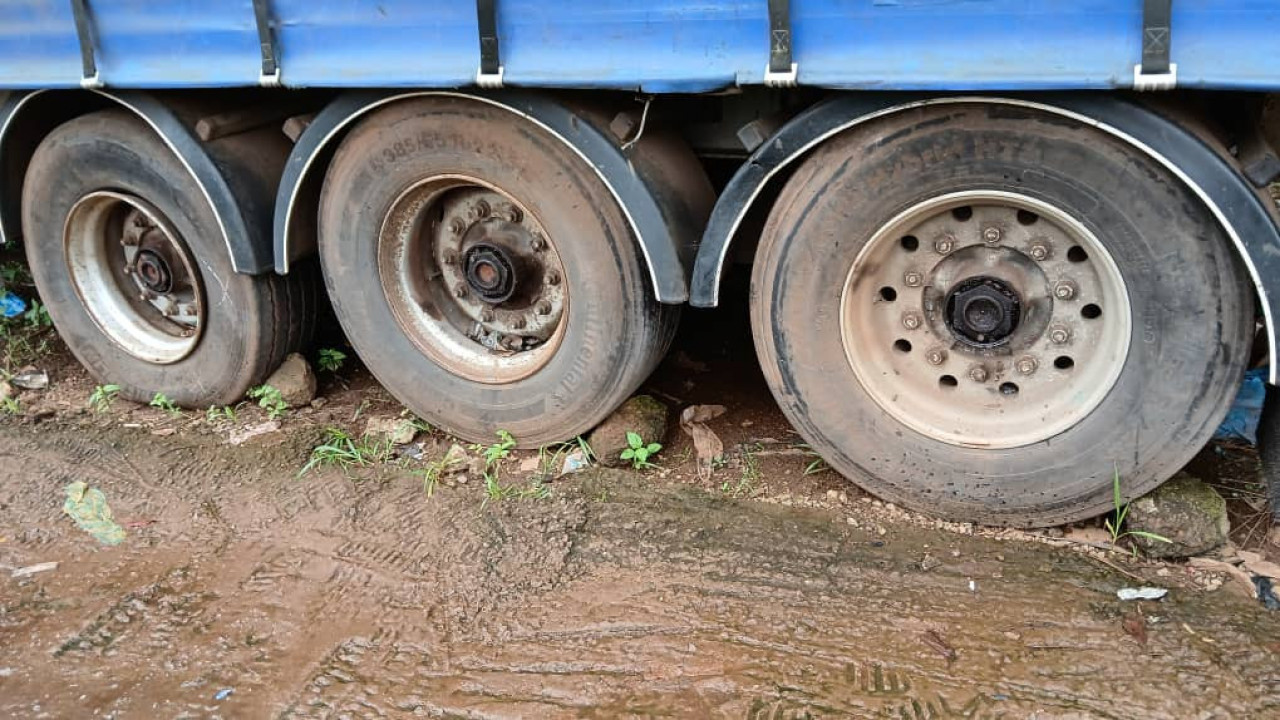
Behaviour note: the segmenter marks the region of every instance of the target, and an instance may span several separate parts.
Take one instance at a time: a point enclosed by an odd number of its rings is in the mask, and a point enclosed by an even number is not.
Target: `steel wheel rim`
[[[556,246],[535,215],[525,205],[490,183],[463,175],[441,175],[423,179],[400,194],[385,214],[378,240],[379,275],[384,295],[401,329],[420,351],[452,374],[477,382],[496,385],[514,383],[535,374],[551,360],[563,339],[568,314],[569,298],[564,267]]]
[[[841,336],[847,359],[860,385],[886,413],[911,429],[934,440],[958,446],[993,449],[1019,447],[1046,440],[1074,427],[1098,406],[1114,386],[1127,358],[1133,320],[1123,277],[1107,249],[1086,226],[1062,210],[1031,196],[996,190],[949,193],[912,205],[881,227],[862,248],[848,273],[841,297]]]
[[[110,191],[97,191],[83,196],[69,211],[64,227],[64,252],[69,278],[83,309],[107,339],[131,356],[155,364],[173,364],[187,357],[198,344],[205,322],[204,287],[195,262],[173,225],[156,207],[136,196]]]

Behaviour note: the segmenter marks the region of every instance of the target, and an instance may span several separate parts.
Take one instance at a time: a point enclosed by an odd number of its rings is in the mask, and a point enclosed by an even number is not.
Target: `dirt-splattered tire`
[[[656,302],[638,244],[615,200],[590,166],[548,133],[508,112],[478,101],[455,98],[425,98],[391,105],[361,121],[341,143],[326,177],[320,208],[320,256],[324,277],[336,314],[362,361],[390,392],[421,417],[466,439],[490,442],[498,430],[509,431],[524,448],[567,439],[590,430],[639,386],[670,345],[679,309]]]
[[[1247,359],[1253,314],[1250,285],[1224,234],[1195,196],[1169,172],[1142,153],[1093,128],[1030,110],[975,104],[923,108],[869,123],[828,141],[801,165],[785,187],[768,221],[754,267],[751,312],[756,346],[769,384],[787,417],[831,466],[881,498],[951,519],[1017,526],[1047,526],[1100,514],[1112,506],[1112,480],[1118,471],[1126,498],[1141,495],[1168,478],[1206,442],[1229,406]]]
[[[38,290],[61,337],[98,383],[119,385],[121,397],[145,403],[160,393],[179,406],[198,408],[237,402],[305,342],[315,304],[315,284],[305,271],[290,277],[236,274],[218,223],[201,191],[181,163],[143,122],[124,111],[109,110],[78,117],[56,128],[39,145],[28,168],[23,189],[22,218],[27,257]]]

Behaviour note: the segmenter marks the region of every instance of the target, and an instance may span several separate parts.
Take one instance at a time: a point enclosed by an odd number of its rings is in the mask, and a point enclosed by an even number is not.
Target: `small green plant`
[[[803,451],[805,455],[809,456],[811,459],[806,465],[803,471],[803,475],[807,476],[820,473],[829,469],[829,467],[823,459],[809,445],[801,443],[792,446]]]
[[[237,418],[237,409],[233,406],[221,406],[211,405],[206,411],[205,420],[209,423],[215,423],[223,421],[235,422]]]
[[[277,419],[286,415],[289,407],[284,400],[280,391],[273,386],[264,384],[250,389],[247,394],[248,399],[257,400],[258,405],[265,410],[270,419]]]
[[[314,448],[308,461],[299,472],[299,477],[319,467],[337,467],[347,474],[354,468],[372,466],[386,461],[391,455],[392,447],[390,441],[363,436],[357,438],[339,428],[327,428],[324,442]]]
[[[172,416],[180,416],[183,412],[163,393],[157,392],[153,397],[149,403],[150,407],[156,408],[161,410]]]
[[[473,444],[469,448],[474,452],[481,452],[486,464],[486,470],[494,467],[503,460],[507,459],[517,443],[513,436],[507,430],[499,430],[497,434],[498,442],[488,445]]]
[[[649,458],[659,452],[663,446],[658,443],[646,443],[639,434],[628,431],[626,435],[628,447],[622,451],[620,456],[622,460],[630,461],[634,469],[644,469],[654,467]]]
[[[0,415],[17,415],[21,413],[21,408],[17,399],[12,397],[7,397],[0,401]]]
[[[89,397],[89,403],[94,412],[101,413],[109,410],[121,390],[120,386],[115,384],[97,385]]]
[[[31,280],[30,275],[25,266],[18,262],[7,262],[0,265],[0,284],[9,286],[26,285],[31,285]]]
[[[47,328],[52,326],[52,322],[47,309],[44,305],[37,300],[33,299],[28,310],[23,315],[25,321],[28,327],[37,328]]]
[[[1104,519],[1104,526],[1110,534],[1112,547],[1118,547],[1119,541],[1127,537],[1138,537],[1158,542],[1171,543],[1170,539],[1154,533],[1138,530],[1122,530],[1131,504],[1122,501],[1121,481],[1118,469],[1116,467],[1113,478],[1113,499],[1114,511],[1113,516]]]
[[[324,348],[319,351],[317,364],[322,370],[333,373],[337,372],[344,365],[347,355],[338,349],[330,348]]]

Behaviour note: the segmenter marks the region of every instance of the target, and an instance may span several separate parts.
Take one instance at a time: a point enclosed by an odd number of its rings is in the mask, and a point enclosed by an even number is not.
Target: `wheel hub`
[[[502,384],[526,377],[548,361],[558,345],[569,303],[564,266],[555,246],[533,213],[498,189],[472,177],[446,176],[424,179],[395,202],[385,220],[379,247],[379,266],[385,292],[399,323],[421,351],[456,374],[480,382]]]
[[[168,264],[160,254],[150,249],[139,250],[135,258],[134,265],[135,271],[146,289],[154,293],[163,294],[170,292],[173,288],[172,273]]]
[[[901,212],[873,234],[853,261],[841,298],[841,333],[846,356],[858,382],[885,412],[913,430],[943,443],[976,448],[1012,448],[1045,440],[1077,424],[1104,399],[1123,367],[1133,330],[1125,283],[1104,245],[1079,220],[1039,199],[1001,190],[978,190],[953,193],[925,200]]]
[[[80,199],[68,213],[64,241],[69,273],[82,306],[105,335],[128,353],[149,363],[168,364],[185,358],[197,345],[203,322],[203,290],[195,261],[175,229],[158,209],[138,197],[110,191],[95,191]]]
[[[975,347],[985,348],[999,346],[1007,341],[1019,324],[1022,304],[1017,292],[1006,282],[992,277],[980,276],[966,279],[957,285],[947,296],[945,322],[959,340]]]
[[[499,246],[486,243],[478,243],[467,250],[465,258],[465,275],[467,284],[488,303],[497,304],[510,299],[515,292],[517,283],[517,276],[515,264],[509,254]]]

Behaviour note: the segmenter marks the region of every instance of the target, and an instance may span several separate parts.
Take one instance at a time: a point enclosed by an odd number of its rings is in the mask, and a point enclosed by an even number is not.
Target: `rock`
[[[403,418],[393,417],[386,417],[382,418],[371,418],[366,422],[365,434],[372,437],[379,437],[388,439],[395,446],[407,445],[415,439],[418,431],[412,422]]]
[[[664,404],[650,396],[640,395],[628,400],[589,435],[588,443],[593,453],[601,464],[612,467],[622,466],[628,463],[619,457],[623,451],[628,448],[627,432],[633,432],[639,435],[645,443],[662,443],[666,436],[668,411]]]
[[[1166,542],[1132,535],[1135,544],[1150,558],[1180,558],[1203,554],[1221,546],[1228,541],[1229,525],[1225,502],[1218,492],[1190,474],[1182,472],[1150,494],[1131,502],[1124,530],[1151,533],[1170,540]]]
[[[541,458],[535,455],[522,459],[518,467],[518,471],[525,474],[534,473],[541,469]]]
[[[281,366],[268,379],[265,384],[279,391],[284,402],[293,408],[301,407],[307,405],[315,398],[317,387],[316,377],[309,363],[301,354],[293,353],[286,357]]]
[[[276,432],[281,426],[278,420],[270,420],[259,424],[242,428],[231,432],[227,441],[229,445],[238,446],[256,437]]]
[[[0,402],[12,398],[16,393],[15,388],[7,382],[3,381],[0,381]]]
[[[441,463],[442,473],[447,476],[465,472],[470,468],[472,458],[468,454],[464,447],[454,442],[446,453]],[[465,479],[458,480],[465,483]]]

